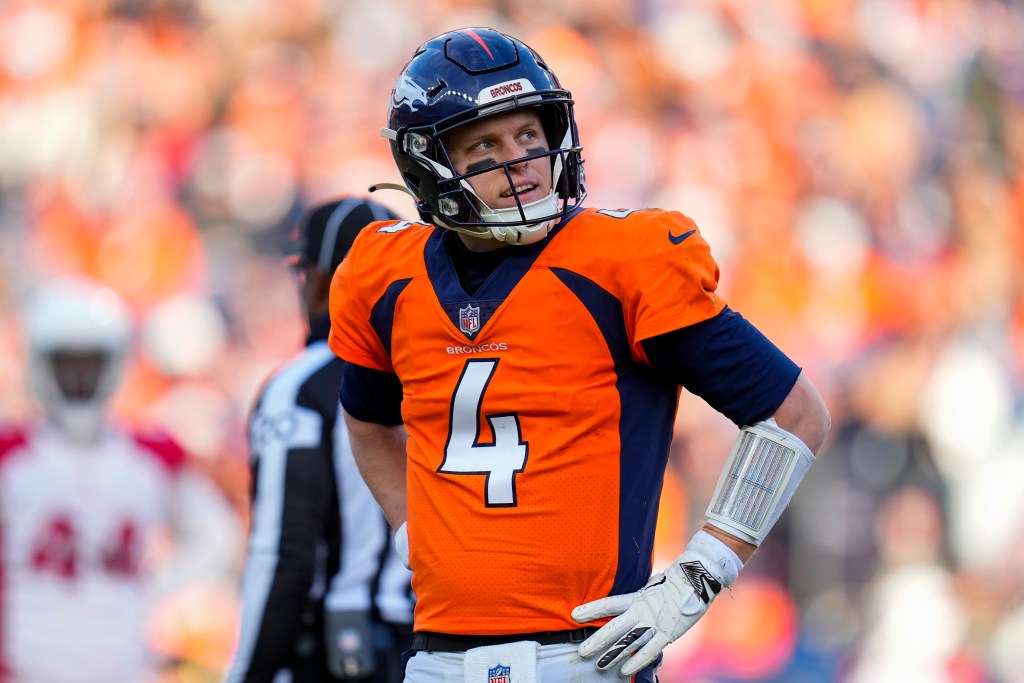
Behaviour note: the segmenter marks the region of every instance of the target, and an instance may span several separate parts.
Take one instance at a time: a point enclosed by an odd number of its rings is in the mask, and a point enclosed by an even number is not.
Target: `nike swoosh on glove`
[[[604,672],[622,665],[619,674],[626,677],[634,675],[654,662],[665,647],[679,638],[701,618],[719,592],[734,582],[743,566],[738,556],[723,543],[702,529],[692,539],[683,553],[664,572],[654,575],[643,588],[634,593],[603,598],[576,607],[572,612],[573,619],[581,624],[605,617],[615,617],[579,646],[579,656],[588,658],[600,653],[595,666]]]

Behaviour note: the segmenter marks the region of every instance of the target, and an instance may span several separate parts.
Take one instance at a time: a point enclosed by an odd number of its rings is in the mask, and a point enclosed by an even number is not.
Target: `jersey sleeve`
[[[677,212],[652,211],[641,214],[643,221],[635,232],[637,247],[626,268],[623,280],[624,291],[623,302],[626,319],[633,329],[632,346],[638,357],[643,357],[640,343],[644,340],[712,318],[724,309],[726,302],[716,293],[719,277],[719,270],[708,245],[691,219]]]
[[[339,395],[341,405],[348,414],[362,421],[385,425],[395,425],[402,424],[401,406],[403,398],[403,388],[396,375],[373,370],[351,363],[346,363]]]
[[[360,247],[361,234],[333,276],[329,300],[331,325],[328,341],[331,350],[342,359],[358,365],[385,372],[394,372],[388,354],[372,325],[370,312],[373,306],[372,293],[367,291],[366,284],[376,281],[371,275],[361,273]]]
[[[6,460],[9,455],[15,453],[22,447],[28,444],[28,438],[24,432],[16,428],[5,425],[0,425],[0,463]]]
[[[167,467],[169,471],[176,473],[181,471],[187,464],[188,456],[182,447],[168,435],[160,432],[149,432],[133,434],[133,441],[146,453],[152,456]]]
[[[643,340],[642,344],[650,364],[661,374],[671,377],[690,392],[704,399],[709,405],[739,426],[754,424],[773,415],[790,392],[800,372],[800,368],[748,321],[739,314],[727,307],[715,317],[687,327]]]

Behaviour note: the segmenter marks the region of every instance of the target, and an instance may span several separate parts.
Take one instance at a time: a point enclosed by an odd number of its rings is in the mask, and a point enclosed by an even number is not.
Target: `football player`
[[[145,623],[155,597],[156,579],[180,580],[222,579],[236,571],[241,525],[225,496],[209,480],[191,468],[181,448],[163,434],[128,431],[107,416],[108,401],[118,386],[132,339],[131,318],[115,292],[83,279],[59,278],[40,287],[28,301],[24,322],[29,355],[30,387],[43,412],[40,423],[0,430],[0,518],[4,596],[0,618],[5,681],[67,683],[153,680],[158,660],[147,647]],[[155,563],[154,549],[169,536],[176,542],[169,560],[183,572],[203,574],[177,578],[164,573],[171,565]]]
[[[829,414],[814,386],[797,365],[716,294],[719,270],[695,222],[674,210],[585,208],[583,161],[571,96],[541,57],[522,41],[485,27],[447,32],[421,45],[395,82],[385,130],[403,184],[388,185],[412,194],[421,220],[383,223],[363,231],[333,281],[331,348],[347,361],[341,397],[357,462],[408,551],[416,595],[414,650],[406,671],[410,683],[509,677],[526,681],[653,680],[662,649],[687,631],[737,575],[789,502],[830,428]],[[702,525],[674,563],[652,575],[654,527],[681,386],[704,399],[740,428]]]

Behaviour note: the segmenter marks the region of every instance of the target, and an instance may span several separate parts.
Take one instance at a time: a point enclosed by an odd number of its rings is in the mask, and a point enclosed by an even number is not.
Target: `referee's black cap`
[[[314,266],[319,272],[330,275],[340,265],[359,232],[368,224],[375,221],[395,220],[400,218],[386,207],[368,199],[357,197],[342,197],[310,206],[302,215],[287,250],[288,254],[294,258],[296,266]]]

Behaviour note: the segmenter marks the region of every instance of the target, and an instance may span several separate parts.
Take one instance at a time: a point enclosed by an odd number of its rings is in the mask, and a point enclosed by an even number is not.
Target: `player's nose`
[[[525,141],[518,135],[513,132],[508,131],[504,131],[496,138],[494,152],[497,154],[499,162],[506,163],[521,158],[527,154]]]
[[[505,157],[504,161],[517,161],[529,155],[531,151],[527,146],[516,141],[506,144],[505,151]],[[511,164],[513,168],[525,167],[530,163],[526,160]]]

